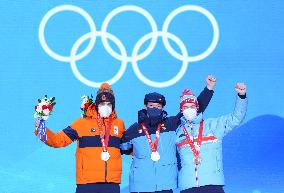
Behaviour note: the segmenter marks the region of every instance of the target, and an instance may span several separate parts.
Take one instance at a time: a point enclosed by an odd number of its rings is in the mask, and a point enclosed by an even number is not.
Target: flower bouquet
[[[87,96],[85,95],[81,97],[82,99],[82,103],[80,107],[80,108],[82,111],[81,117],[82,116],[84,119],[86,116],[87,110],[89,106],[93,104],[93,98],[92,94],[91,96]]]
[[[55,99],[55,97],[49,98],[48,99],[46,94],[45,96],[42,100],[38,99],[38,103],[35,107],[35,112],[34,117],[40,120],[40,124],[39,124],[37,137],[41,140],[45,142],[47,139],[46,131],[45,122],[49,117],[54,110],[54,105],[56,104]]]

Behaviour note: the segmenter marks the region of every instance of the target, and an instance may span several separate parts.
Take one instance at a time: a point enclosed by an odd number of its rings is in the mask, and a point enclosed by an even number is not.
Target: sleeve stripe
[[[76,130],[73,129],[69,126],[62,131],[73,141],[78,139],[78,135]]]

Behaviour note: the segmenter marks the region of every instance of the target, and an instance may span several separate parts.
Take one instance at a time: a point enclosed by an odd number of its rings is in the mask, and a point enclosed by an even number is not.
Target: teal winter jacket
[[[217,118],[212,118],[204,120],[203,125],[202,141],[200,149],[200,156],[202,160],[197,169],[198,181],[199,186],[212,185],[224,185],[224,180],[222,158],[222,140],[225,135],[233,129],[240,125],[244,118],[246,113],[247,107],[247,98],[244,96],[237,96],[235,107],[233,112],[227,115],[222,116]],[[177,130],[177,138],[176,142],[178,146],[178,151],[181,161],[181,168],[178,175],[178,185],[180,190],[183,190],[197,186],[197,183],[195,169],[195,165],[193,161],[194,156],[190,147],[186,142],[186,139],[183,128],[185,128],[192,139],[192,135],[194,132],[194,138],[197,140],[200,123],[202,120],[202,114],[199,114],[196,120],[191,123],[193,127],[191,128],[189,124],[184,117],[181,117],[181,123]]]

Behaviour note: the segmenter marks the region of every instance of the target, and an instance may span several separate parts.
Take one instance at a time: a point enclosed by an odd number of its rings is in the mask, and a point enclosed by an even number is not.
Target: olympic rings
[[[39,40],[42,47],[47,54],[54,59],[63,62],[69,62],[72,70],[77,79],[87,86],[94,87],[99,87],[102,82],[108,82],[112,84],[116,83],[123,75],[127,67],[127,63],[131,63],[137,77],[144,83],[153,87],[167,87],[172,85],[179,81],[186,72],[189,62],[196,62],[204,59],[210,55],[215,49],[219,40],[219,29],[217,21],[209,11],[199,6],[193,5],[188,5],[182,6],[172,11],[166,18],[161,31],[159,31],[156,22],[149,12],[139,6],[127,5],[116,8],[109,13],[104,20],[100,31],[96,31],[96,26],[90,15],[86,11],[79,7],[71,5],[62,5],[52,9],[47,12],[41,21],[39,28]],[[56,53],[50,49],[45,40],[44,31],[45,33],[45,27],[49,19],[56,14],[63,11],[72,11],[80,15],[85,18],[89,25],[90,31],[79,38],[72,47],[70,56],[63,56]],[[211,23],[213,30],[213,38],[208,48],[202,53],[195,56],[189,56],[186,48],[183,42],[176,36],[168,31],[169,26],[172,20],[179,14],[186,11],[194,11],[203,14]],[[77,67],[76,62],[80,60],[89,54],[95,44],[97,37],[101,37],[103,45],[107,52],[113,57],[121,62],[121,66],[116,75],[107,81],[95,82],[87,79],[80,73]],[[138,61],[142,60],[150,54],[156,45],[159,37],[162,38],[164,46],[171,55],[182,62],[182,66],[178,74],[168,81],[162,82],[156,82],[149,79],[142,74],[138,67]],[[127,53],[124,44],[114,35],[107,31],[109,24],[114,16],[126,11],[136,12],[145,17],[151,26],[152,32],[147,33],[138,40],[133,49],[130,56]],[[180,54],[173,49],[169,43],[168,39],[170,39],[178,45],[182,53]],[[88,39],[90,40],[86,48],[80,53],[76,54],[81,44]],[[139,54],[138,51],[144,43],[151,39],[151,41],[147,49]],[[113,41],[118,46],[120,53],[115,52],[111,47],[107,40]]]

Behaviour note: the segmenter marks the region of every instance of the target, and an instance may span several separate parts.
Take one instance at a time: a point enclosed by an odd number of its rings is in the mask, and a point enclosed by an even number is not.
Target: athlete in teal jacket
[[[224,180],[222,158],[222,140],[225,135],[233,129],[240,125],[245,117],[247,108],[246,87],[244,84],[238,83],[235,88],[238,94],[234,110],[232,113],[216,118],[212,118],[203,120],[202,114],[197,115],[198,103],[195,96],[188,89],[184,91],[181,100],[180,106],[183,116],[181,119],[181,123],[177,130],[177,141],[178,150],[181,160],[181,168],[178,177],[178,186],[182,193],[205,193],[209,192],[220,193],[224,192],[223,188],[224,184]]]

